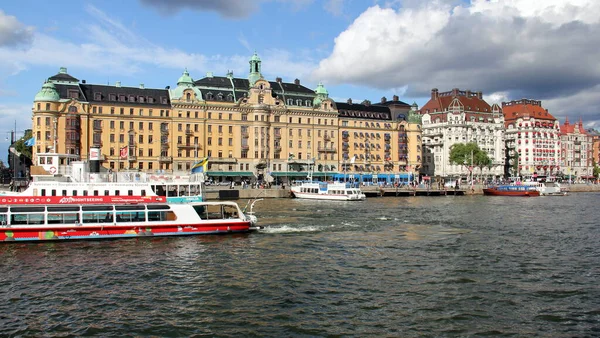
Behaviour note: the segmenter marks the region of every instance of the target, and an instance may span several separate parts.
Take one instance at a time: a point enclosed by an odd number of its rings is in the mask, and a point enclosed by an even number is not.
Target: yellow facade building
[[[289,84],[280,78],[270,82],[261,75],[261,60],[255,53],[249,61],[250,70],[247,78],[235,78],[231,72],[224,76],[215,76],[210,73],[195,82],[186,69],[173,88],[157,89],[121,86],[119,82],[114,85],[96,85],[74,78],[63,68],[46,82],[34,99],[33,114],[33,134],[37,141],[33,149],[34,164],[38,155],[48,153],[71,154],[85,160],[99,160],[102,170],[132,170],[156,173],[186,173],[202,158],[209,158],[207,175],[214,181],[244,180],[283,183],[306,177],[310,171],[321,179],[350,179],[373,182],[411,181],[418,173],[421,159],[420,120],[416,110],[395,98],[391,101],[383,100],[375,105],[367,101],[360,104],[333,102],[322,83],[314,90],[301,85],[298,79]]]

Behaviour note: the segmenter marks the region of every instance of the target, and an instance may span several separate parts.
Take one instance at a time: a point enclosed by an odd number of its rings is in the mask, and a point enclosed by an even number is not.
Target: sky
[[[20,0],[0,3],[0,160],[5,161],[11,131],[16,128],[18,137],[31,125],[31,111],[34,96],[40,89],[45,79],[57,73],[60,67],[67,67],[69,75],[93,84],[114,84],[119,81],[125,86],[138,86],[142,83],[148,88],[173,87],[186,67],[194,79],[201,79],[208,72],[222,76],[231,70],[236,77],[247,78],[250,57],[256,51],[261,58],[263,76],[270,81],[281,76],[286,83],[299,79],[303,85],[313,89],[322,81],[333,100],[361,102],[366,98],[376,103],[383,97],[399,96],[401,101],[422,106],[429,98],[432,87],[442,92],[456,88],[483,92],[484,98],[490,104],[524,98],[542,100],[542,105],[562,123],[568,117],[572,123],[582,118],[585,128],[600,128],[600,0],[471,0],[380,0],[184,0],[74,1],[68,0],[46,1]]]

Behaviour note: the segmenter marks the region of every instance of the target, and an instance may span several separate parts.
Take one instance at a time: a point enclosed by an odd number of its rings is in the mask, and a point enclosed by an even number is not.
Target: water
[[[600,194],[579,194],[563,197],[517,198],[473,196],[443,197],[371,198],[364,202],[330,202],[281,199],[257,202],[257,212],[266,231],[247,235],[16,244],[0,244],[0,336],[101,336],[105,337],[142,336],[170,337],[191,336],[259,337],[362,337],[371,336],[404,337],[474,336],[559,337],[600,336],[600,228],[598,224]]]

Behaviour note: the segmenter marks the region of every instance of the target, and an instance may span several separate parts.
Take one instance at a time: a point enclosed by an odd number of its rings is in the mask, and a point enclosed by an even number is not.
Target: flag
[[[127,158],[128,153],[127,150],[127,146],[120,148],[120,157],[123,158]]]
[[[294,158],[294,154],[293,153],[289,153],[288,161],[292,161]]]
[[[354,164],[356,159],[356,155],[355,155],[350,159],[350,163],[353,164]]]
[[[207,171],[207,167],[209,158],[207,157],[204,158],[194,164],[191,169],[191,173],[202,173]]]
[[[30,147],[30,146],[34,146],[35,144],[35,138],[33,137],[29,139],[24,142],[24,145]]]

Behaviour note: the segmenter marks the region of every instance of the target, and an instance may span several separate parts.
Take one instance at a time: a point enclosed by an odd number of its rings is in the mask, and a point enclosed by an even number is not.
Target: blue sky
[[[278,76],[291,83],[296,77],[308,87],[315,88],[319,81],[323,82],[334,100],[374,101],[397,94],[405,102],[423,105],[429,97],[431,88],[447,91],[455,87],[483,92],[488,103],[524,98],[536,99],[562,122],[567,115],[572,122],[582,118],[586,127],[598,127],[600,122],[600,24],[600,2],[592,0],[548,1],[515,0],[497,1],[475,0],[398,1],[344,0],[222,0],[38,1],[22,0],[3,3],[0,7],[0,124],[0,159],[6,160],[6,139],[16,122],[19,133],[31,126],[31,102],[46,78],[57,73],[59,67],[67,67],[70,74],[89,83],[113,84],[118,80],[125,86],[137,86],[143,82],[146,87],[161,88],[174,85],[186,66],[195,80],[210,72],[220,76],[232,69],[236,77],[247,77],[249,58],[255,50],[262,59],[263,76],[271,80]]]

